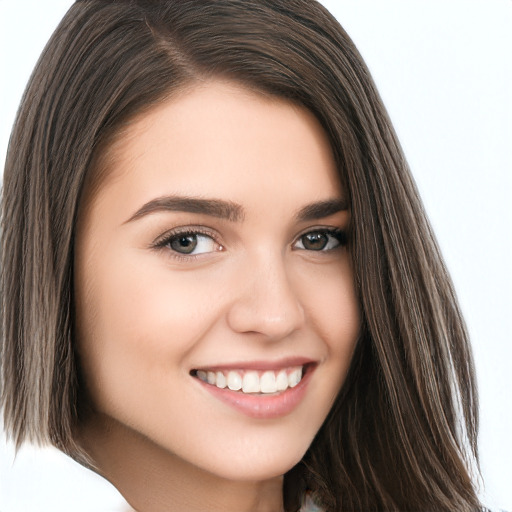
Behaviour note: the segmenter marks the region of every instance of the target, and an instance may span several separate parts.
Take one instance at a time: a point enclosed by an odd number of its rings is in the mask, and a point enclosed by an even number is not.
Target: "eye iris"
[[[193,252],[197,245],[197,236],[192,234],[186,235],[181,235],[173,239],[170,244],[171,248],[175,251],[186,254],[189,254]]]
[[[328,236],[324,233],[308,233],[302,237],[302,242],[305,249],[318,251],[323,249],[327,246],[328,242]]]

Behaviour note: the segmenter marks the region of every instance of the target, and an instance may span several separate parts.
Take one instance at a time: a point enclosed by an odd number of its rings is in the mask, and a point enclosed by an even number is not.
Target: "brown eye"
[[[169,240],[169,246],[175,251],[184,254],[190,254],[196,249],[198,242],[197,235],[193,234],[181,234]]]
[[[328,235],[324,233],[309,233],[301,237],[303,246],[307,250],[312,250],[316,251],[323,250],[327,245],[329,241]]]
[[[178,255],[189,256],[194,256],[206,253],[216,252],[214,251],[222,250],[222,246],[217,243],[212,236],[198,232],[192,231],[185,232],[179,232],[171,233],[167,236],[155,244],[155,247],[169,249],[178,256]]]
[[[339,230],[318,230],[309,232],[301,236],[294,245],[294,249],[298,249],[312,251],[328,251],[342,246],[346,244],[346,237],[345,233]]]

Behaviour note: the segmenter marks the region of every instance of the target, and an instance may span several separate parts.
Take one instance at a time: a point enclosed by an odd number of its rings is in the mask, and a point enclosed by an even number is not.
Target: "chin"
[[[306,436],[302,433],[290,431],[282,431],[278,434],[274,431],[264,429],[260,433],[254,432],[244,437],[239,437],[231,442],[219,441],[214,449],[210,448],[199,455],[195,465],[201,466],[208,471],[228,480],[249,481],[262,481],[282,476],[302,460],[311,443],[314,436]]]
[[[241,455],[243,456],[230,459],[217,460],[215,464],[210,467],[205,469],[223,479],[235,481],[261,481],[261,482],[282,476],[294,467],[302,458],[307,448],[305,450],[294,454],[292,457],[290,453],[266,453],[257,458]]]

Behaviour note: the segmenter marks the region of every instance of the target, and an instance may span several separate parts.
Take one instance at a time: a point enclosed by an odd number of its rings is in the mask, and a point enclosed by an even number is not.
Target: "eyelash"
[[[191,254],[181,253],[171,248],[171,244],[175,239],[198,235],[210,238],[219,248],[220,251],[224,248],[217,238],[215,232],[199,227],[187,227],[185,228],[178,228],[166,233],[160,237],[152,244],[152,248],[159,249],[168,249],[172,257],[178,260],[187,261],[197,258],[208,253]],[[344,248],[347,244],[347,235],[346,231],[336,228],[314,228],[308,230],[297,236],[293,243],[293,247],[302,240],[306,235],[315,234],[326,235],[337,240],[339,245],[330,249],[324,250],[325,249],[316,250],[303,248],[295,249],[319,253],[328,253],[337,249]]]
[[[316,250],[310,249],[309,251],[311,252],[328,253],[334,250],[342,248],[347,245],[347,232],[338,228],[314,228],[310,229],[298,236],[294,242],[294,246],[296,244],[309,234],[315,234],[326,235],[335,239],[336,239],[339,245],[330,249],[324,250],[325,249]],[[299,250],[309,250],[304,248]]]
[[[181,260],[189,261],[202,255],[203,253],[197,255],[191,254],[180,253],[174,250],[170,246],[175,239],[184,238],[188,236],[195,236],[199,235],[210,238],[222,251],[223,247],[218,240],[215,233],[207,229],[199,227],[186,227],[184,228],[178,228],[166,233],[157,239],[152,245],[153,248],[158,249],[168,249],[172,257]]]

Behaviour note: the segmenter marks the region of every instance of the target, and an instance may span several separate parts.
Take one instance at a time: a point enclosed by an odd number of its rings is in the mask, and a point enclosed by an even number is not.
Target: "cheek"
[[[350,363],[351,355],[356,343],[360,329],[360,308],[353,281],[353,275],[348,258],[344,258],[339,264],[330,266],[320,267],[317,272],[310,272],[308,280],[301,277],[301,294],[308,318],[319,336],[327,346],[331,361],[342,366]]]
[[[360,333],[361,321],[360,308],[354,285],[352,272],[347,258],[341,265],[327,269],[322,269],[322,276],[318,276],[309,287],[309,315],[312,324],[319,338],[323,340],[326,351],[326,358],[322,366],[323,378],[314,383],[317,388],[313,389],[316,396],[323,397],[321,416],[326,417],[332,407],[344,383]],[[313,283],[322,283],[322,286],[314,286]],[[317,430],[321,425],[316,425]]]
[[[315,332],[316,337],[322,341],[325,348],[325,358],[321,366],[322,378],[312,383],[314,394],[319,397],[324,397],[315,404],[323,410],[320,415],[327,415],[337,396],[345,380],[359,336],[361,324],[360,307],[353,280],[353,275],[348,256],[336,264],[320,266],[314,271],[309,270],[308,274],[303,271],[297,273],[297,282],[308,319],[310,328]]]
[[[149,265],[133,254],[114,254],[110,262],[106,259],[91,260],[92,265],[80,272],[89,276],[87,280],[77,280],[78,346],[81,364],[89,391],[97,405],[102,404],[117,408],[116,401],[122,396],[129,396],[131,400],[145,401],[142,392],[154,382],[165,383],[169,378],[169,372],[180,367],[184,358],[214,322],[211,295],[206,294],[201,282],[191,282],[191,275],[169,278],[170,272],[162,272],[163,265]]]

